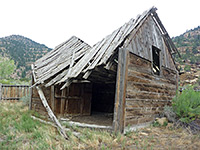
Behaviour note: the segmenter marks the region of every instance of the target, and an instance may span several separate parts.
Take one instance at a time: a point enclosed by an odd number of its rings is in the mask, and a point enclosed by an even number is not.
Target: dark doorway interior
[[[72,121],[75,121],[88,124],[93,124],[107,126],[112,126],[113,118],[114,107],[115,93],[115,83],[110,84],[100,83],[93,83],[92,89],[92,93],[91,110],[91,115],[89,116],[81,116],[73,117]]]
[[[92,89],[92,100],[91,107],[92,113],[96,112],[109,113],[113,113],[114,111],[114,107],[115,91],[115,84],[113,83],[108,84],[94,83]]]

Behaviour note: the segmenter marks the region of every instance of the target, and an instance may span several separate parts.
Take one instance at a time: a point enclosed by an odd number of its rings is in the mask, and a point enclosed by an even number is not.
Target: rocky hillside
[[[15,73],[12,77],[17,78],[21,78],[28,77],[30,73],[30,67],[31,63],[36,62],[34,61],[41,57],[46,53],[51,50],[51,49],[44,45],[31,40],[31,39],[18,35],[12,35],[2,38],[0,38],[0,55],[1,55],[5,57],[9,57],[9,58],[14,60],[17,67],[17,69]]]
[[[184,73],[180,76],[181,84],[182,86],[188,84],[199,84],[200,86],[200,26],[198,26],[198,27],[191,30],[187,31],[181,35],[173,38],[172,39],[181,55],[181,58],[180,58],[176,56],[176,60],[180,68],[182,73]]]

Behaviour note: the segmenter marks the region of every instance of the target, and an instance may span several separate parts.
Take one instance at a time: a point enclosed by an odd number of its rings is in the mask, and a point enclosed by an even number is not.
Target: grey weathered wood
[[[41,58],[37,61],[36,60],[35,64],[38,69],[43,66],[47,64],[53,60],[54,58],[59,56],[62,55],[63,52],[72,46],[77,43],[78,39],[79,38],[70,38],[64,45],[63,44],[61,48],[60,46],[58,50],[58,48],[54,50],[51,52],[51,51],[45,55],[45,56]]]
[[[29,106],[29,110],[32,110],[32,100],[33,88],[30,88],[30,95]],[[31,74],[31,84],[32,86],[34,81],[33,80],[33,76]]]
[[[124,128],[124,124],[125,108],[126,89],[127,72],[128,70],[128,50],[124,49],[119,49],[118,58],[118,66],[116,82],[115,99],[114,117],[113,122],[113,129],[116,133],[118,131],[123,132]]]
[[[64,89],[64,88],[69,86],[73,81],[73,79],[71,78],[69,79],[67,79],[65,84],[61,87],[61,90]]]
[[[49,70],[46,72],[42,74],[40,72],[41,76],[37,79],[43,81],[49,78],[59,72],[63,69],[69,66],[72,58],[70,57],[72,56],[68,57],[67,58],[67,59],[63,57],[62,61],[64,62],[60,62],[56,63],[59,65],[55,65],[54,63],[54,67]],[[80,58],[84,55],[88,48],[83,48],[82,50],[76,53],[75,54],[74,58],[75,57],[74,61],[75,61]]]
[[[103,56],[105,52],[112,43],[117,34],[118,34],[119,30],[114,31],[111,35],[110,35],[105,38],[106,39],[108,39],[104,42],[106,43],[98,50],[98,52],[94,58],[93,62],[91,62],[91,64],[85,69],[86,71],[90,69],[93,69],[102,57]]]
[[[65,99],[63,98],[61,98],[61,108],[60,106],[61,111],[60,109],[61,115],[64,115],[65,107]],[[66,89],[65,87],[62,91],[61,97],[66,97]]]
[[[56,124],[57,128],[60,133],[65,139],[69,139],[69,138],[66,134],[63,127],[62,126],[54,114],[49,106],[42,90],[40,87],[41,86],[36,86],[36,88],[40,97],[40,98],[42,102],[42,103],[47,111],[48,114],[52,121]]]
[[[94,56],[95,56],[99,49],[100,48],[101,48],[106,40],[106,38],[105,38],[101,41],[103,42],[100,42],[97,44],[86,53],[81,59],[73,68],[71,74],[70,73],[69,77],[77,77],[79,74],[89,62],[93,57]]]
[[[67,74],[68,70],[67,68],[66,70],[65,70],[61,73],[59,74],[47,83],[45,86],[46,87],[50,86],[59,81]]]
[[[42,83],[43,82],[51,77],[62,70],[70,65],[71,60],[70,58],[72,57],[68,58],[65,62],[58,65],[59,66],[53,67],[51,70],[47,71],[44,75],[43,73],[41,77],[37,79],[38,81],[36,84]],[[76,53],[75,55],[75,59],[74,61],[78,59],[84,55],[84,53]],[[65,78],[67,77],[63,78],[61,82],[65,81],[67,78]],[[65,76],[67,76],[66,74]]]
[[[45,108],[48,114],[51,119],[56,125],[59,132],[65,139],[68,139],[68,137],[65,132],[63,128],[58,120],[54,114],[49,106],[42,90],[40,87],[41,86],[36,86],[36,88],[37,90],[43,105],[44,105]],[[31,66],[32,68],[33,79],[36,80],[34,71],[33,66],[33,65]]]
[[[84,44],[82,43],[77,43],[79,44],[75,44],[77,45],[73,47],[73,49],[71,48],[65,49],[69,51],[65,52],[63,52],[62,55],[58,56],[60,57],[54,58],[53,58],[54,60],[49,63],[45,68],[37,69],[37,73],[41,73],[39,74],[44,75],[45,72],[46,74],[50,72],[52,72],[53,69],[57,67],[55,66],[57,66],[63,63],[66,63],[66,57],[69,62],[68,61],[68,65],[70,62],[71,56],[71,52],[72,54],[73,50],[76,50],[75,48],[77,48],[76,46],[78,45],[79,46],[78,49],[76,49],[79,50],[79,48],[83,48],[84,46]],[[37,76],[39,77],[38,74]]]
[[[55,112],[55,87],[53,86],[51,86],[50,96],[51,106],[53,112]]]

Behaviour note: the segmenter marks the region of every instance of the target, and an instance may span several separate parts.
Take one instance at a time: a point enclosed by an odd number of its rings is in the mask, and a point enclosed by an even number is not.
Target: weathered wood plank
[[[116,133],[118,131],[123,132],[124,128],[124,124],[125,108],[126,83],[127,78],[128,62],[128,54],[129,54],[127,50],[125,49],[119,49],[118,56],[118,66],[116,82],[115,100],[114,116],[113,123],[113,128]]]
[[[42,90],[40,86],[36,86],[36,88],[40,97],[41,100],[48,114],[51,119],[56,125],[58,130],[62,136],[66,139],[70,138],[66,135],[66,134],[63,128],[58,120],[54,114],[49,106]],[[33,68],[34,70],[34,66],[32,64],[31,68],[32,66],[32,72],[34,81],[36,81],[35,74]]]
[[[60,111],[61,115],[64,115],[65,109],[66,108],[65,105],[65,99],[63,98],[61,98],[61,105],[60,109],[62,109]],[[61,97],[66,97],[66,89],[65,87],[62,91]]]
[[[53,86],[49,87],[51,88],[50,96],[51,106],[53,112],[55,112],[55,95],[54,97],[55,93],[55,87]]]
[[[59,121],[58,121],[56,117],[49,106],[43,92],[42,93],[42,89],[38,86],[36,86],[36,90],[37,89],[40,96],[42,102],[48,113],[48,114],[52,121],[56,124],[57,128],[60,133],[65,139],[69,139],[70,138],[66,135],[64,130]]]

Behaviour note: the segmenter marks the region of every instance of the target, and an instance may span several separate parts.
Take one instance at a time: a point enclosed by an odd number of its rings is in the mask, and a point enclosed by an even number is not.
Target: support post
[[[113,124],[113,128],[114,132],[122,132],[124,131],[124,127],[125,121],[124,122],[125,116],[125,108],[126,90],[126,85],[128,69],[128,59],[129,53],[127,49],[121,48],[118,51],[118,64],[117,75],[116,82],[115,99],[114,115]]]
[[[55,112],[55,98],[54,93],[55,95],[55,88],[53,84],[50,88],[51,88],[50,92],[51,91],[50,95],[51,107],[53,112]]]
[[[61,105],[60,109],[62,109],[60,111],[62,116],[64,116],[65,109],[65,105],[66,93],[66,86],[62,91],[61,98],[62,96],[61,101]]]
[[[33,88],[29,88],[31,89],[29,91],[31,92],[27,94],[30,94],[29,106],[29,110],[32,110],[32,100]],[[34,82],[33,79],[33,74],[31,77],[31,86],[32,86]],[[19,93],[19,87],[18,89],[18,93]],[[20,94],[18,94],[18,95],[19,95]]]

